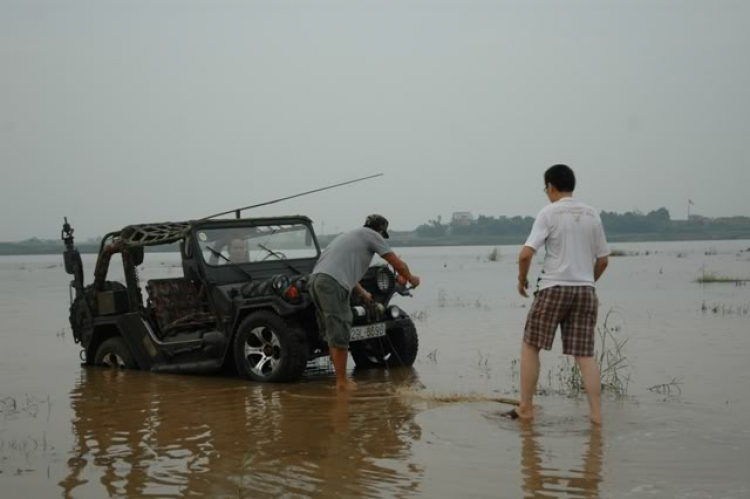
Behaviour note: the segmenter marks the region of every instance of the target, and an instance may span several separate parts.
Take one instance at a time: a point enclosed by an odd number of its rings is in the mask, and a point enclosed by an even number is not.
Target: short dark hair
[[[576,181],[574,172],[569,166],[562,164],[556,164],[547,169],[544,174],[545,185],[551,185],[561,192],[574,192]]]

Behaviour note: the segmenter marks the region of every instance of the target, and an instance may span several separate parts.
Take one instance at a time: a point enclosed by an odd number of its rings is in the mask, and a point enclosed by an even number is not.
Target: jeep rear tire
[[[247,316],[240,325],[234,339],[233,348],[236,367],[239,374],[251,380],[261,382],[279,382],[295,380],[301,378],[306,367],[308,350],[306,338],[302,331],[288,326],[282,318],[270,311],[258,311]]]
[[[96,352],[94,365],[114,369],[138,369],[137,364],[133,356],[123,338],[118,336],[107,339],[100,345]]]
[[[353,343],[350,347],[350,352],[357,368],[380,368],[409,367],[413,365],[417,356],[419,343],[416,328],[411,321],[402,326],[388,330],[385,337]]]

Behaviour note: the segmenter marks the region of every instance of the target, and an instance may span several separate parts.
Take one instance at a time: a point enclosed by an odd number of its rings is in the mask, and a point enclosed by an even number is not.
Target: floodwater
[[[415,317],[420,335],[420,354],[413,368],[353,373],[361,388],[350,397],[335,394],[331,366],[323,361],[299,384],[263,385],[232,378],[161,375],[138,372],[116,372],[82,367],[67,321],[68,279],[57,256],[0,258],[0,498],[202,497],[511,497],[621,497],[750,498],[747,464],[750,449],[750,285],[723,284],[699,285],[693,280],[703,272],[750,279],[750,241],[695,242],[613,244],[614,248],[638,254],[614,258],[598,289],[602,308],[600,318],[623,346],[619,377],[628,394],[604,399],[604,426],[599,430],[588,424],[585,397],[571,395],[560,343],[542,357],[538,418],[530,425],[500,417],[509,407],[480,397],[518,397],[518,357],[523,326],[530,302],[515,293],[517,247],[499,247],[499,261],[487,260],[492,247],[410,248],[398,251],[425,283],[412,298],[398,298],[398,303]],[[175,255],[147,254],[143,278],[180,274]],[[439,403],[430,396],[455,396],[455,403]],[[94,259],[84,256],[89,280]]]

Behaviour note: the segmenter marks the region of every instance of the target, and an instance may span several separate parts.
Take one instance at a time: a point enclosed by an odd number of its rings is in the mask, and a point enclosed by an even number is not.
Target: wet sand
[[[626,339],[628,397],[604,399],[604,427],[600,430],[588,424],[585,396],[572,396],[566,385],[559,342],[542,359],[540,411],[533,425],[500,417],[510,407],[481,397],[518,397],[517,363],[523,321],[530,302],[514,294],[516,247],[500,247],[500,262],[486,261],[491,247],[411,248],[400,251],[425,281],[413,299],[399,298],[399,304],[416,317],[420,335],[420,354],[414,368],[385,371],[352,371],[361,389],[346,397],[333,391],[333,373],[327,361],[319,362],[299,384],[263,385],[225,377],[155,375],[141,372],[116,372],[82,367],[67,322],[68,280],[59,257],[0,257],[0,498],[59,497],[701,497],[750,497],[750,479],[745,470],[750,450],[750,334],[750,287],[727,284],[702,286],[692,282],[703,268],[725,275],[750,277],[750,241],[643,243],[612,245],[641,255],[614,258],[598,290],[603,312],[614,310],[610,324],[618,338]],[[179,274],[174,255],[146,255],[145,278]],[[649,391],[676,378],[679,384]],[[85,256],[88,277],[94,262]]]

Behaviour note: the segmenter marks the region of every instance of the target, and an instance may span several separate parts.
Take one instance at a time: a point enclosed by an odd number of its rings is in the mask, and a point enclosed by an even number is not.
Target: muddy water
[[[414,368],[353,373],[361,389],[349,398],[334,394],[331,366],[321,361],[300,384],[262,385],[219,377],[153,375],[140,372],[112,372],[82,367],[67,322],[68,288],[60,257],[0,257],[0,497],[563,497],[750,497],[750,478],[746,472],[750,446],[750,285],[721,284],[701,286],[691,281],[704,270],[734,277],[750,278],[750,241],[618,244],[613,247],[640,254],[615,258],[599,287],[603,318],[611,310],[607,325],[619,341],[625,340],[627,398],[608,398],[604,404],[605,427],[597,431],[587,423],[585,398],[570,396],[559,343],[543,357],[538,421],[528,426],[499,417],[506,406],[489,401],[465,402],[462,398],[517,396],[519,341],[529,302],[514,294],[516,247],[500,247],[500,261],[486,261],[492,247],[412,248],[399,251],[426,283],[413,298],[399,298],[401,306],[415,315],[422,345]],[[143,279],[180,274],[174,255],[148,255]],[[456,395],[457,403],[437,403],[430,395]],[[91,258],[85,257],[88,273],[94,268]]]

